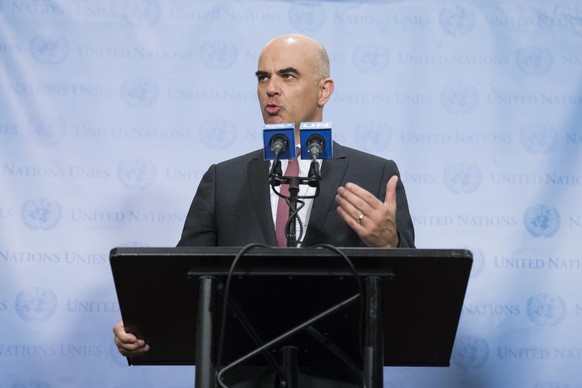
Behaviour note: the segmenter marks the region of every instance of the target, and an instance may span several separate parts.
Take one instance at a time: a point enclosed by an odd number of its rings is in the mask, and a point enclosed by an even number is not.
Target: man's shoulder
[[[370,163],[383,163],[392,162],[392,161],[384,157],[346,146],[334,141],[333,144],[333,159],[340,159],[344,158],[364,160]],[[263,149],[259,149],[216,163],[219,167],[236,165],[238,166],[245,165],[252,160],[264,161]]]
[[[389,159],[373,154],[360,150],[342,145],[340,143],[334,142],[334,158],[346,158],[359,159],[379,163],[385,163],[390,161]]]
[[[240,165],[242,163],[245,164],[251,160],[263,160],[263,150],[259,149],[228,159],[221,162],[217,163],[217,166]]]

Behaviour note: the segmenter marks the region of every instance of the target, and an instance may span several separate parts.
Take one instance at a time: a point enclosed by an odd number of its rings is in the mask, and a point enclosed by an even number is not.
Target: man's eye
[[[289,73],[290,74],[283,74],[282,77],[287,80],[293,79],[294,77],[294,75]]]

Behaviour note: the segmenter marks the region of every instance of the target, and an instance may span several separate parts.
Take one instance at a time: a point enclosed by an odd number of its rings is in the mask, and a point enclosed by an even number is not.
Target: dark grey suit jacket
[[[263,160],[262,149],[212,166],[202,178],[186,219],[179,246],[242,246],[255,243],[277,246],[270,202],[269,162]],[[324,243],[340,247],[356,247],[365,246],[358,236],[341,218],[336,211],[335,195],[338,187],[349,182],[358,184],[382,200],[384,199],[387,181],[399,172],[394,162],[333,143],[334,159],[323,161],[319,195],[314,201],[307,230],[302,246],[311,246]],[[414,231],[403,184],[399,181],[397,187],[397,225],[400,247],[414,247]],[[233,387],[242,388],[273,387],[275,377],[270,368],[265,367],[253,377],[230,376],[237,382]],[[356,387],[361,385],[310,376],[299,373],[299,386],[307,388],[346,387]]]
[[[277,247],[270,201],[269,162],[263,160],[263,150],[258,150],[218,164],[212,165],[202,178],[186,219],[182,235],[177,246],[243,246],[253,242]],[[324,243],[340,247],[356,247],[365,246],[358,236],[341,218],[336,211],[335,195],[338,187],[352,181],[384,201],[387,182],[392,175],[400,175],[396,164],[392,161],[346,147],[334,142],[333,147],[334,158],[324,161],[322,166],[319,196],[314,201],[308,226],[302,246],[311,246]],[[414,231],[403,184],[399,179],[397,187],[397,226],[400,240],[399,247],[414,247]]]

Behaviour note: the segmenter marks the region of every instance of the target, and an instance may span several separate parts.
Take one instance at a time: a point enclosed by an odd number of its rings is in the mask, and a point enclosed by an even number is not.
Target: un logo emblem
[[[51,317],[55,313],[57,306],[57,297],[53,291],[41,288],[31,288],[20,292],[16,298],[15,305],[16,311],[20,318],[26,321],[45,321]]]
[[[66,124],[63,118],[59,116],[46,117],[32,116],[29,120],[28,133],[31,140],[37,144],[50,145],[57,144],[62,139],[66,132]]]
[[[526,229],[531,236],[536,237],[553,237],[559,229],[561,223],[560,220],[560,215],[555,208],[545,205],[539,205],[531,206],[525,211],[524,218],[524,222]]]
[[[365,149],[376,151],[386,150],[390,144],[392,139],[392,134],[391,129],[388,124],[376,121],[368,121],[358,125],[355,130],[355,138],[357,145]]]
[[[235,143],[237,133],[235,125],[232,121],[221,119],[214,119],[201,122],[198,131],[201,142],[209,149],[224,149]]]
[[[529,298],[527,304],[527,312],[528,318],[538,326],[549,326],[554,327],[561,323],[566,314],[566,307],[564,301],[559,296],[548,294],[538,294]]]
[[[452,164],[446,167],[444,173],[444,183],[449,190],[454,193],[473,193],[480,186],[482,178],[481,170],[477,165],[459,162],[459,163]]]
[[[292,6],[289,12],[289,22],[296,30],[304,32],[313,32],[318,30],[323,26],[325,19],[324,9],[318,4],[301,4]]]
[[[134,158],[132,159],[128,159],[121,162],[118,168],[117,174],[119,180],[123,186],[130,190],[144,190],[150,187],[155,182],[157,171],[156,166],[152,161],[139,158]]]
[[[125,20],[131,25],[137,27],[149,27],[157,23],[160,18],[160,6],[156,0],[128,0],[125,5],[124,10]]]
[[[441,101],[445,109],[452,114],[457,114],[461,113],[464,114],[468,113],[474,109],[478,102],[478,93],[476,88],[472,86],[459,83],[443,88],[441,94]]]
[[[205,42],[200,49],[200,57],[202,62],[207,68],[214,69],[228,69],[233,65],[237,57],[237,51],[235,45],[231,42],[220,40],[215,40],[213,41]]]
[[[18,381],[11,386],[11,388],[51,388],[50,383],[49,385],[46,381],[32,378],[31,379],[27,379]]]
[[[455,350],[452,357],[455,363],[460,367],[466,369],[478,369],[484,366],[489,358],[489,347],[487,342],[484,338],[466,335],[456,339],[455,344]]]
[[[516,54],[516,61],[518,69],[525,75],[544,75],[550,70],[553,64],[553,56],[551,51],[546,48],[534,46],[519,49]]]
[[[472,10],[460,4],[455,5],[441,8],[439,15],[439,22],[443,30],[450,35],[464,35],[470,32],[474,28],[476,16]]]
[[[35,61],[41,64],[45,64],[54,65],[62,63],[68,56],[69,52],[69,45],[67,40],[61,35],[47,34],[41,34],[43,35],[38,35],[33,38],[30,44],[30,52]]]
[[[363,73],[378,73],[386,69],[390,60],[390,55],[388,50],[385,46],[377,45],[363,45],[355,48],[353,54],[353,61],[355,66]]]
[[[156,102],[158,95],[158,86],[154,81],[141,77],[134,78],[128,79],[121,85],[121,96],[127,105],[133,108],[149,108]]]
[[[538,123],[527,125],[521,128],[520,135],[520,141],[525,150],[531,153],[550,153],[555,149],[558,143],[558,134],[554,127],[550,125]]]
[[[48,231],[54,228],[60,222],[62,213],[60,204],[56,201],[45,198],[36,198],[25,201],[21,208],[21,219],[25,226],[32,230]]]

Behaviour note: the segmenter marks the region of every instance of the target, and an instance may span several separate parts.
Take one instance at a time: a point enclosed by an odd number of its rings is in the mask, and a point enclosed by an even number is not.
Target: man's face
[[[258,83],[257,90],[262,116],[266,124],[292,122],[297,124],[308,121],[321,121],[322,115],[321,108],[318,103],[320,93],[319,84],[316,80],[317,63],[314,49],[311,45],[291,39],[280,41],[271,42],[263,51],[259,59],[257,74]]]

